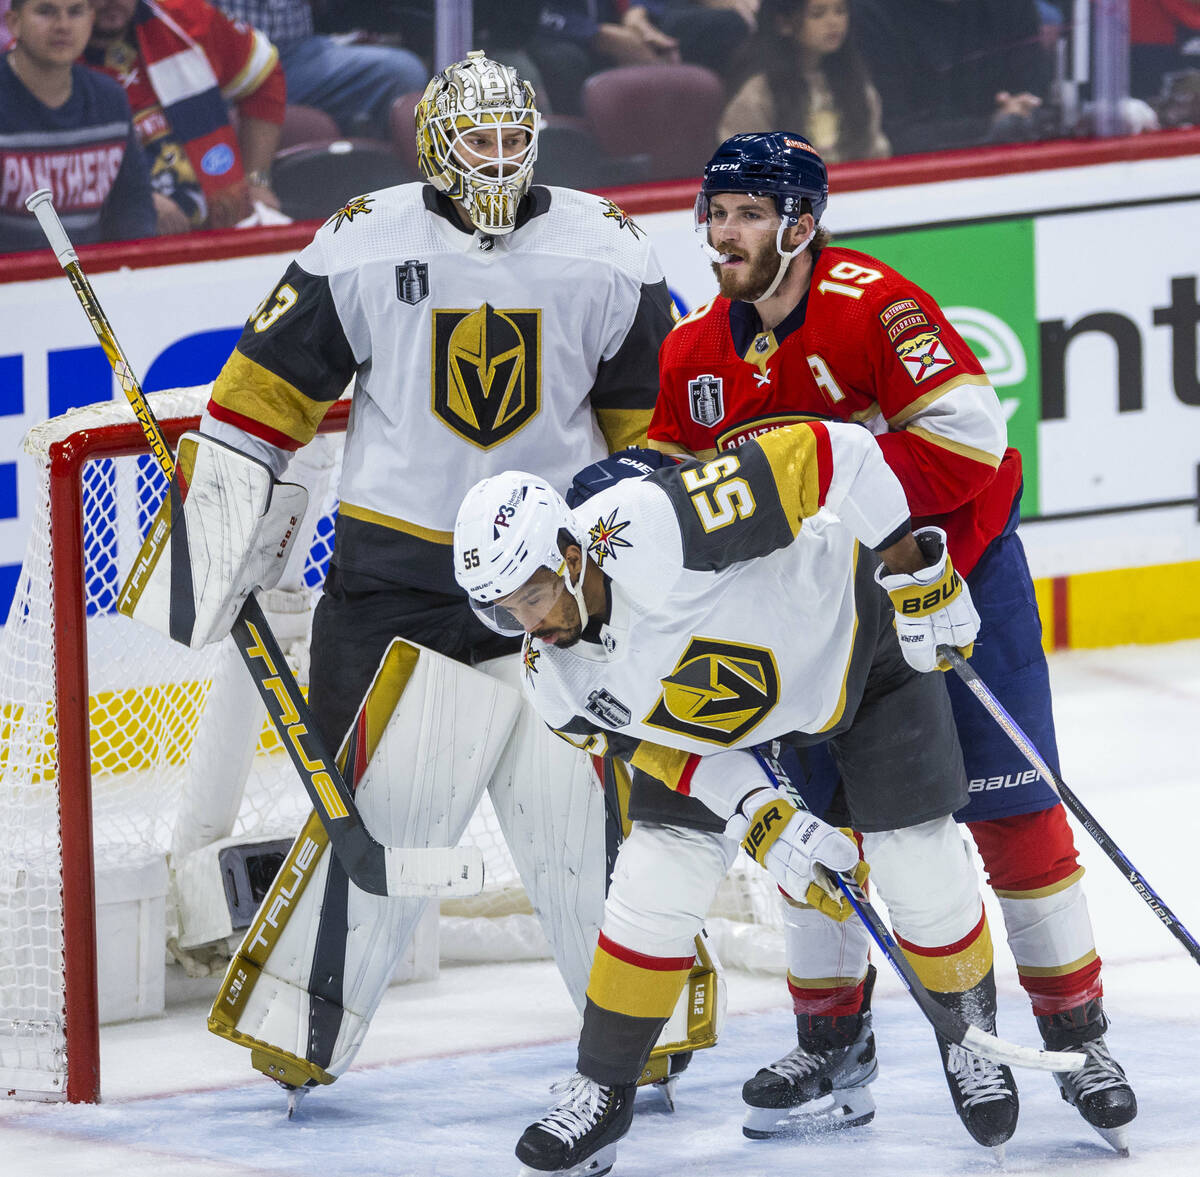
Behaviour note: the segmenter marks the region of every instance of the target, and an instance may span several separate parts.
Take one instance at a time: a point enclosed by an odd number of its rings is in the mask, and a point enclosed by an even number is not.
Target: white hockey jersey
[[[550,726],[588,751],[618,755],[675,788],[683,784],[694,756],[749,746],[790,733],[832,733],[848,724],[847,691],[852,657],[874,655],[855,646],[862,594],[869,594],[876,632],[883,591],[873,581],[874,560],[859,545],[882,550],[909,532],[909,512],[903,492],[867,429],[852,424],[812,422],[776,431],[706,462],[697,460],[617,483],[580,506],[575,515],[588,537],[588,555],[608,577],[611,610],[592,640],[561,648],[528,636],[524,647],[525,686],[532,703]]]
[[[376,578],[456,593],[448,555],[456,509],[467,489],[480,478],[508,468],[533,469],[562,490],[578,467],[643,438],[657,390],[657,348],[673,322],[665,282],[645,233],[608,200],[569,189],[532,188],[513,234],[494,238],[465,230],[449,201],[427,186],[411,183],[353,199],[324,225],[249,320],[235,351],[216,382],[203,429],[284,469],[289,451],[310,440],[325,412],[353,379],[353,400],[346,441],[337,542],[338,566]]]

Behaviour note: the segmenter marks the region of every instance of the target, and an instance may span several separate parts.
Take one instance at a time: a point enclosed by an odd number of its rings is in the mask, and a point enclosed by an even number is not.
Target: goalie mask
[[[507,636],[519,636],[534,629],[554,609],[565,590],[571,592],[579,609],[581,625],[586,626],[588,615],[583,599],[583,567],[574,583],[559,546],[559,533],[565,531],[584,554],[588,545],[564,499],[541,478],[519,471],[508,471],[477,482],[465,496],[455,522],[453,546],[455,579],[468,595],[474,612],[490,629]],[[505,607],[519,593],[519,609]],[[553,576],[536,576],[544,568]]]
[[[815,224],[819,223],[828,199],[827,169],[820,155],[807,139],[795,132],[740,133],[724,141],[705,167],[701,189],[694,206],[694,227],[701,240],[701,247],[712,262],[719,263],[728,259],[713,248],[710,238],[709,213],[711,197],[724,193],[745,193],[758,198],[771,198],[780,218],[776,239],[776,251],[780,258],[780,265],[773,282],[756,301],[763,301],[775,293],[791,261],[809,246],[813,233],[789,251],[783,247],[783,237],[789,227],[796,225],[804,212],[811,212]]]
[[[485,234],[504,235],[514,230],[519,202],[530,187],[541,121],[532,87],[511,67],[495,62],[477,50],[432,78],[416,108],[416,132],[419,168],[428,182],[462,205],[473,225]]]

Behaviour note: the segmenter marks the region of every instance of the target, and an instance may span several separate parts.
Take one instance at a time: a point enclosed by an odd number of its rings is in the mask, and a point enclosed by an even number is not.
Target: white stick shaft
[[[77,262],[78,256],[67,235],[53,206],[51,190],[44,188],[34,191],[25,201],[27,209],[35,215],[60,265],[65,269],[70,263]]]

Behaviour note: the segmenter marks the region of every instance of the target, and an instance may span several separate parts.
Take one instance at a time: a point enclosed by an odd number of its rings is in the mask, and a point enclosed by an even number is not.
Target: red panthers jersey
[[[916,524],[934,523],[946,530],[953,559],[962,573],[969,572],[988,543],[1006,526],[1021,479],[1020,454],[1008,447],[1005,421],[998,399],[979,362],[930,295],[879,260],[850,248],[826,247],[816,258],[808,292],[796,309],[772,331],[763,330],[752,305],[718,297],[681,319],[659,349],[660,393],[648,436],[653,446],[708,456],[775,428],[815,417],[859,422],[871,430],[905,490]]]

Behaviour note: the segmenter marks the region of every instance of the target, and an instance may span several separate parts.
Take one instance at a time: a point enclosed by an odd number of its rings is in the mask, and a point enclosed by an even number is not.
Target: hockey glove
[[[780,789],[762,788],[748,795],[726,825],[726,835],[737,839],[752,858],[769,872],[786,894],[809,904],[834,920],[841,921],[851,915],[852,909],[826,871],[851,872],[857,882],[865,881],[868,866],[860,861],[856,844],[842,832],[809,813],[797,809]]]
[[[929,565],[912,574],[890,573],[882,565],[876,570],[875,579],[889,594],[895,608],[895,625],[903,657],[919,672],[948,669],[948,663],[936,655],[937,645],[946,644],[957,648],[964,657],[970,657],[980,621],[966,584],[954,569],[945,546],[945,533],[935,526],[916,530],[914,537]]]

